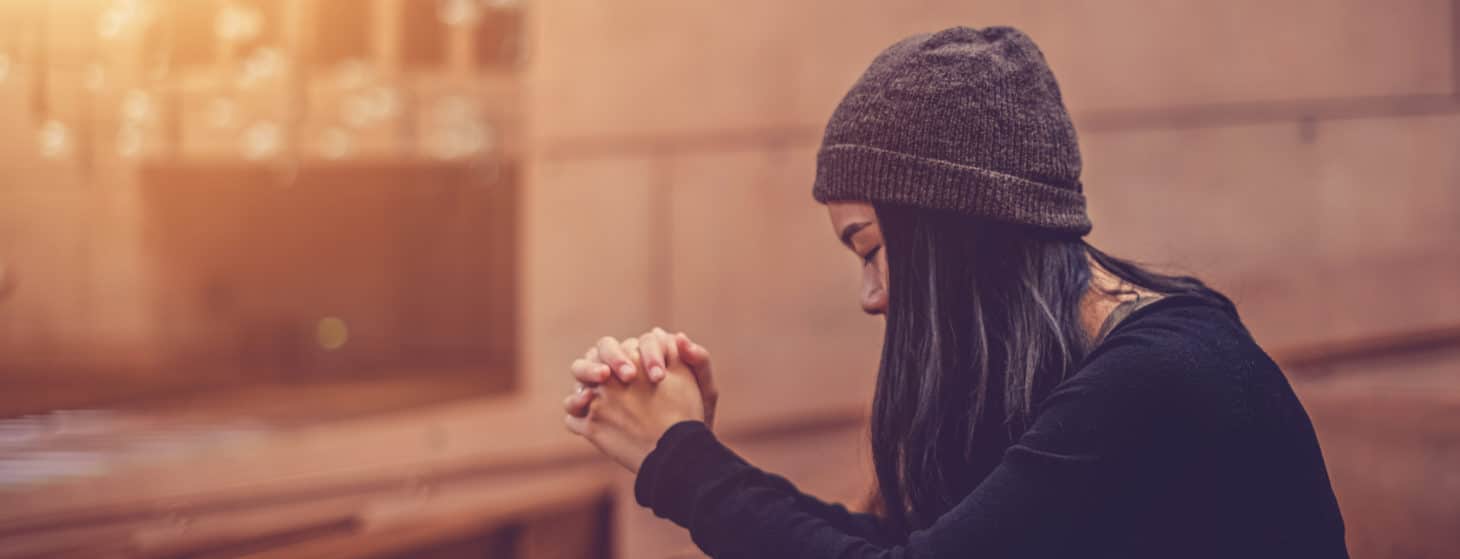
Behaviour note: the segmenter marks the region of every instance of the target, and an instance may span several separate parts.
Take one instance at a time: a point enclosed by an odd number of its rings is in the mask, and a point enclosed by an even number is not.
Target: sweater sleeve
[[[687,471],[681,463],[664,466],[665,462],[678,457],[686,457],[711,468],[729,466],[740,468],[750,468],[749,464],[718,442],[705,424],[698,421],[685,421],[671,427],[660,439],[656,448],[642,465],[635,486],[636,500],[645,507],[654,502],[665,503],[669,508],[686,505],[670,496],[656,495],[655,490],[670,490],[687,480],[675,479],[676,475]],[[794,509],[825,521],[841,532],[884,544],[891,543],[892,537],[879,517],[872,514],[851,512],[840,504],[827,503],[799,491],[787,480],[779,476],[756,471],[764,483],[781,491],[795,499]],[[660,512],[659,516],[667,518],[688,529],[688,524],[678,519],[687,516],[687,512]],[[656,484],[653,480],[668,481]]]
[[[976,489],[934,523],[895,544],[888,537],[873,537],[858,528],[859,522],[804,495],[782,479],[758,470],[726,448],[702,424],[682,423],[667,433],[640,471],[635,493],[639,503],[689,529],[698,547],[714,558],[890,559],[989,558],[1018,557],[1033,553],[1052,538],[1076,533],[1114,504],[1132,482],[1149,476],[1176,446],[1164,437],[1176,426],[1182,397],[1170,379],[1177,377],[1160,367],[1114,371],[1099,362],[1130,364],[1117,346],[1046,397],[1030,429],[1006,453],[1002,461]]]

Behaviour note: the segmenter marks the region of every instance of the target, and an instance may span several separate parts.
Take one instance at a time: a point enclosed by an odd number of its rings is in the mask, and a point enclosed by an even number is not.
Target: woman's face
[[[883,246],[882,235],[873,206],[864,202],[831,202],[827,205],[834,233],[845,247],[857,256],[861,269],[862,286],[860,300],[861,308],[868,314],[881,315],[886,312],[888,303],[886,255]]]

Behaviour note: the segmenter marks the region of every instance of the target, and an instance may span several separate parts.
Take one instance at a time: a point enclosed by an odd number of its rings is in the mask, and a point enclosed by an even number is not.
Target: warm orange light
[[[327,317],[320,320],[316,326],[316,340],[322,348],[332,351],[341,348],[348,342],[349,334],[347,324],[341,319],[337,317]]]

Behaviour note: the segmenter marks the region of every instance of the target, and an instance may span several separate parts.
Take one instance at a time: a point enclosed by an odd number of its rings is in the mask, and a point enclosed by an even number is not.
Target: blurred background
[[[860,505],[871,487],[865,423],[882,324],[858,311],[856,259],[841,249],[809,191],[822,124],[873,55],[902,36],[958,25],[1017,25],[1037,39],[1060,80],[1082,141],[1096,244],[1118,255],[1201,276],[1233,296],[1260,342],[1283,364],[1315,421],[1357,559],[1460,557],[1460,8],[1457,0],[1036,0],[747,0],[715,3],[646,0],[0,0],[0,557],[361,557],[654,558],[699,556],[685,532],[634,505],[630,477],[560,427],[569,363],[601,335],[632,336],[655,325],[686,331],[715,352],[723,396],[717,430],[748,458],[822,497]]]

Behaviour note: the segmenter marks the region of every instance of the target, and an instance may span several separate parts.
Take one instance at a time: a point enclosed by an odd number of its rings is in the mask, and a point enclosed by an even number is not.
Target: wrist
[[[655,422],[653,438],[651,444],[657,443],[669,430],[680,423],[696,421],[703,422],[703,418],[684,414],[667,414],[661,417]]]
[[[623,457],[621,463],[633,473],[639,473],[643,468],[650,455],[659,447],[671,429],[683,423],[690,423],[701,422],[701,420],[685,417],[666,417],[658,421],[655,426],[651,427],[650,432],[647,437],[642,438],[629,455]]]

